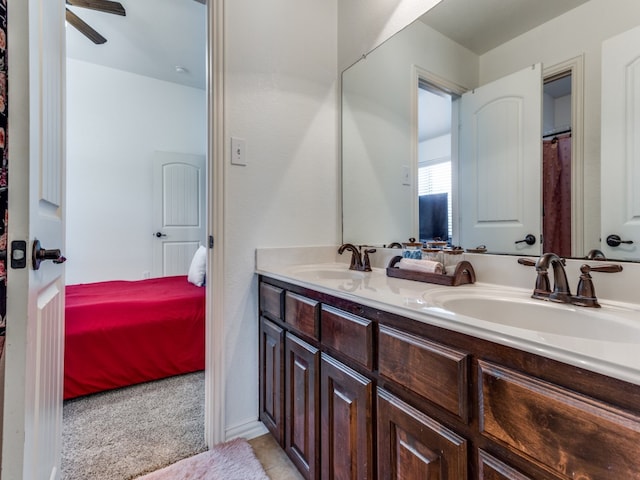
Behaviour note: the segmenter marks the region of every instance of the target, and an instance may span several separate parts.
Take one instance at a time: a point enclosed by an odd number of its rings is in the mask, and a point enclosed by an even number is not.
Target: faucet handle
[[[363,254],[364,258],[363,261],[362,270],[367,272],[371,271],[371,268],[369,254],[371,253],[375,253],[377,249],[371,248],[369,249],[365,249]]]
[[[583,264],[580,268],[581,274],[577,289],[576,296],[572,298],[571,303],[581,306],[600,308],[600,305],[595,294],[595,289],[590,272],[616,273],[622,271],[624,267],[615,264],[596,266],[591,266],[587,264]]]
[[[616,264],[605,265],[599,266],[590,266],[585,264],[581,268],[581,272],[585,273],[584,272],[583,268],[587,267],[586,270],[587,272],[591,271],[592,272],[615,273],[619,272],[623,270],[623,266]]]
[[[527,266],[536,266],[536,261],[528,258],[519,258],[517,261],[519,264]]]

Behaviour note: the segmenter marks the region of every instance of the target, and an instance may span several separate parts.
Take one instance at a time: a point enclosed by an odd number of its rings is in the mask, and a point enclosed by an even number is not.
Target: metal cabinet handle
[[[617,247],[621,244],[631,244],[635,243],[631,240],[622,240],[620,236],[615,234],[614,234],[607,236],[606,241],[607,245],[611,247]]]

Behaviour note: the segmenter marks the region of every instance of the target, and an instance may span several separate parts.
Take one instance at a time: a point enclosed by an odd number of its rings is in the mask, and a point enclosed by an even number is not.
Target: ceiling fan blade
[[[80,18],[72,12],[66,8],[66,21],[88,38],[95,44],[104,44],[107,40],[95,30]]]
[[[66,0],[66,4],[73,6],[91,9],[107,13],[114,14],[122,16],[126,16],[126,11],[121,3],[109,0]]]

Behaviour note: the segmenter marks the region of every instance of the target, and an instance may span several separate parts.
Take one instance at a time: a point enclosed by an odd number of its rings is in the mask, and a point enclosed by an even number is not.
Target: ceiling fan
[[[123,16],[127,15],[121,3],[109,0],[66,0],[67,5],[85,8],[98,11]],[[74,13],[67,8],[66,11],[66,21],[84,35],[95,44],[104,44],[107,40],[94,29]]]

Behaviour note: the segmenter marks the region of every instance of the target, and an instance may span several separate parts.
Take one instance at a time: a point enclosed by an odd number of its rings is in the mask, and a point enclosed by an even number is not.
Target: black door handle
[[[54,264],[59,264],[63,263],[67,260],[61,253],[60,249],[45,249],[41,247],[40,241],[36,239],[33,244],[32,255],[32,266],[34,270],[38,270],[42,261],[47,260],[52,260]]]
[[[607,245],[611,247],[617,247],[621,244],[631,244],[635,243],[631,240],[622,240],[620,236],[615,234],[614,234],[607,236],[606,241]]]
[[[515,244],[524,243],[525,243],[528,245],[534,245],[536,242],[536,237],[532,234],[527,234],[524,239],[516,241]]]
[[[162,232],[159,231],[154,234],[157,238],[166,237],[167,235],[162,233]]]

